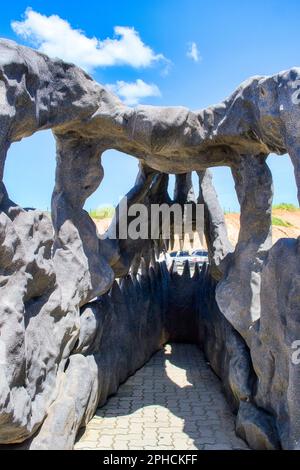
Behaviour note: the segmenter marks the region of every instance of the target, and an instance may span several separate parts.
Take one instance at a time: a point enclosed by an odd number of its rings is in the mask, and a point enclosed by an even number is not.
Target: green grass
[[[284,210],[292,212],[299,210],[299,208],[293,204],[289,203],[281,203],[273,206],[273,210]]]
[[[224,215],[235,214],[239,214],[239,212],[228,210],[224,209],[224,211],[223,209]]]
[[[275,226],[292,227],[292,226],[293,225],[288,222],[281,219],[282,218],[272,216],[272,225]]]
[[[104,207],[96,209],[90,210],[89,214],[91,218],[97,219],[101,219],[112,218],[114,215],[115,211],[114,207],[110,206],[106,207]]]

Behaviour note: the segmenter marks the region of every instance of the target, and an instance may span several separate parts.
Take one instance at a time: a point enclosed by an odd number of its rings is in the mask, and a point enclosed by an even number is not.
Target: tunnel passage
[[[236,437],[234,417],[221,391],[220,382],[210,369],[205,359],[196,345],[173,343],[167,345],[152,357],[150,361],[123,384],[117,393],[103,407],[98,409],[94,417],[87,426],[78,436],[75,446],[75,450],[179,450],[243,450],[248,448],[244,441]]]
[[[214,370],[221,379],[231,407],[237,414],[237,431],[252,448],[300,449],[299,367],[294,355],[299,336],[299,296],[300,286],[299,239],[287,239],[271,244],[272,176],[266,163],[268,154],[289,154],[294,167],[299,200],[300,156],[299,105],[300,69],[295,68],[269,77],[254,77],[241,84],[228,99],[218,105],[196,112],[180,107],[166,108],[145,106],[129,108],[80,69],[9,41],[1,40],[0,89],[0,267],[1,271],[0,402],[0,442],[5,445],[30,441],[30,448],[72,448],[78,431],[89,422],[98,406],[131,374],[145,363],[154,352],[180,331],[180,339],[198,342]],[[155,263],[156,256],[166,245],[165,241],[99,238],[95,225],[82,207],[104,178],[100,155],[109,148],[137,157],[141,164],[135,185],[129,193],[129,203],[172,204],[167,189],[168,174],[179,174],[178,201],[186,200],[191,204],[190,172],[197,171],[200,185],[198,202],[205,206],[205,233],[209,254],[209,271],[203,270],[181,288],[180,280]],[[39,211],[23,209],[11,200],[2,180],[7,153],[12,143],[45,129],[53,129],[57,151],[55,184],[52,197],[51,220]],[[222,210],[218,203],[208,168],[223,165],[230,167],[241,209],[241,228],[236,249],[229,244]],[[118,208],[115,221],[118,226],[124,214]],[[120,285],[114,281],[122,277]]]
[[[110,444],[117,449],[159,445],[171,439],[170,448],[181,440],[180,448],[221,448],[247,448],[244,441],[237,438],[234,432],[234,422],[241,398],[246,399],[245,393],[250,393],[251,367],[250,355],[241,338],[231,327],[218,310],[215,300],[214,290],[216,285],[206,264],[192,272],[187,261],[180,276],[173,267],[168,272],[165,263],[157,264],[143,275],[129,276],[113,286],[108,300],[100,299],[84,308],[83,323],[87,314],[103,315],[103,302],[107,302],[109,323],[104,331],[100,345],[97,339],[97,359],[99,378],[99,409],[87,428],[80,431],[77,437],[78,444],[74,448],[109,448]],[[166,357],[174,366],[173,373],[171,365],[165,371],[163,352],[156,354],[147,362],[157,350],[169,350],[169,341],[175,356]],[[186,370],[196,377],[192,384],[182,378],[186,364]],[[173,436],[170,429],[164,431],[167,422],[178,427],[178,435]],[[177,385],[170,386],[171,378],[181,380]],[[123,438],[118,433],[119,427],[123,428]],[[145,377],[145,382],[140,383],[141,377]],[[178,376],[178,367],[183,367]],[[123,382],[128,375],[133,377]],[[124,383],[118,390],[118,383]],[[110,395],[114,396],[105,404]],[[139,425],[133,424],[137,418]],[[140,371],[132,375],[141,366]]]

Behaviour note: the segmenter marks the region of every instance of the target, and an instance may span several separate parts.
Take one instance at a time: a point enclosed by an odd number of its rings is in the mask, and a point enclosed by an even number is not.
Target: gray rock
[[[224,213],[219,203],[217,194],[212,182],[212,173],[207,169],[206,171],[198,171],[199,183],[200,190],[199,193],[198,204],[204,204],[205,236],[208,248],[211,272],[215,279],[219,280],[223,277],[223,273],[225,269],[223,261],[229,253],[233,252],[233,248],[230,243],[228,238],[226,225],[224,217]]]
[[[272,210],[273,184],[271,173],[265,161],[265,157],[257,158],[250,156],[240,158],[239,166],[233,168],[233,175],[235,180],[237,193],[241,206],[240,229],[238,242],[233,256],[227,261],[226,274],[217,287],[217,302],[222,312],[235,329],[245,338],[249,347],[251,346],[251,340],[252,330],[255,324],[259,319],[261,314],[260,305],[260,280],[263,263],[272,244],[272,218]]]
[[[238,436],[247,441],[248,445],[255,450],[276,450],[280,448],[277,434],[274,428],[274,421],[271,416],[268,415],[249,402],[241,402],[237,418],[236,427],[236,431]]]
[[[286,449],[300,449],[300,441],[299,388],[300,372],[297,357],[297,342],[300,337],[299,311],[300,299],[300,288],[299,239],[282,239],[277,242],[268,253],[268,257],[263,267],[261,275],[261,316],[258,327],[253,331],[251,347],[251,355],[257,377],[257,392],[255,398],[256,403],[275,417],[282,447]]]

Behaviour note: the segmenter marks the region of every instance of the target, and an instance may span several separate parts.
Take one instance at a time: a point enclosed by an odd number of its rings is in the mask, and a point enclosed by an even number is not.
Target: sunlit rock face
[[[270,77],[254,77],[245,82],[222,104],[195,112],[181,107],[164,108],[145,106],[130,108],[78,68],[3,39],[0,43],[0,407],[0,443],[7,444],[26,442],[29,448],[72,448],[78,429],[86,424],[96,410],[119,385],[168,340],[195,342],[204,350],[214,370],[220,377],[234,412],[238,413],[237,431],[254,449],[274,448],[299,449],[300,429],[299,405],[300,387],[300,369],[294,347],[300,339],[299,320],[299,240],[282,239],[271,248],[272,176],[265,161],[269,153],[283,154],[288,152],[294,165],[296,181],[300,195],[300,69],[296,68]],[[104,176],[101,161],[102,152],[113,147],[140,160],[140,168],[135,185],[128,193],[129,204],[194,203],[190,172],[197,171],[199,178],[200,193],[198,200],[205,208],[205,233],[210,259],[209,266],[191,278],[187,267],[181,278],[155,263],[158,254],[169,245],[169,240],[143,240],[99,238],[94,223],[83,208],[86,200],[99,186]],[[53,129],[57,146],[56,180],[52,198],[52,222],[40,211],[22,209],[11,201],[3,183],[5,160],[10,144],[43,129]],[[235,252],[228,241],[224,220],[208,168],[224,164],[231,168],[241,209],[241,229]],[[168,194],[168,174],[177,174],[177,183],[173,201]],[[118,208],[114,222],[118,226],[124,214]]]

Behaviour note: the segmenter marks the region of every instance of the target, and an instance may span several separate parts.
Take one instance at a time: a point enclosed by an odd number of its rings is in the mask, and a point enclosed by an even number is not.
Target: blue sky
[[[233,91],[244,79],[254,75],[269,75],[300,64],[299,33],[300,1],[296,0],[250,0],[141,0],[137,1],[119,0],[51,1],[18,0],[17,2],[6,2],[1,7],[0,36],[56,54],[84,66],[98,82],[109,85],[130,104],[138,102],[159,105],[183,105],[195,110],[221,101]],[[37,207],[43,209],[50,207],[51,194],[54,182],[55,162],[55,146],[51,132],[41,132],[12,146],[9,152],[5,172],[5,182],[12,200],[26,207]],[[100,187],[87,202],[86,209],[117,203],[120,197],[131,188],[137,172],[137,163],[135,159],[113,151],[107,151],[102,158],[106,176]],[[275,190],[275,202],[297,202],[293,171],[288,157],[269,156],[268,162],[273,174]],[[222,206],[227,210],[238,210],[238,205],[233,189],[232,176],[227,168],[214,169],[214,179]],[[77,47],[68,47],[69,42]]]

